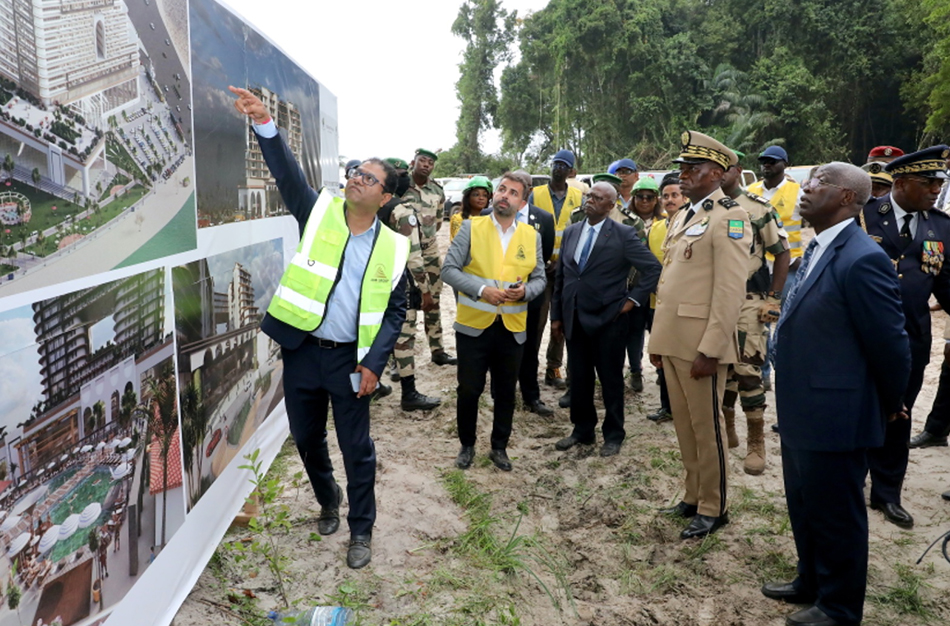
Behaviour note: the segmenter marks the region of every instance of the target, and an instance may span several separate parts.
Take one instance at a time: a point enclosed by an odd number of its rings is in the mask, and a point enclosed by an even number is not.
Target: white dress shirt
[[[585,218],[583,229],[575,250],[574,257],[575,263],[579,265],[580,263],[581,254],[591,231],[594,233],[588,253],[588,258],[593,249],[597,239],[599,232],[605,221],[606,220],[602,220],[595,225],[591,226]]]
[[[917,212],[910,213],[902,209],[894,199],[892,194],[890,200],[896,222],[898,234],[904,226],[904,217],[907,215],[912,215],[909,228],[912,240],[916,235],[916,231],[919,219]]]
[[[816,235],[813,241],[816,242],[816,246],[802,280],[803,283],[817,264],[824,251],[831,245],[836,238],[852,221],[851,219],[846,219],[824,230]]]

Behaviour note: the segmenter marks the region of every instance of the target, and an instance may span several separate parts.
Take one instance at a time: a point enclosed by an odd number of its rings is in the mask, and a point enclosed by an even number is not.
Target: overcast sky
[[[337,96],[339,124],[339,152],[349,158],[366,158],[372,156],[410,158],[417,147],[448,150],[455,142],[455,127],[459,104],[454,91],[464,42],[450,33],[461,2],[454,0],[360,0],[347,2],[322,0],[304,3],[299,0],[220,0],[253,25]],[[522,15],[543,8],[549,0],[503,0],[503,6]],[[481,149],[492,153],[499,148],[497,133],[487,133]]]

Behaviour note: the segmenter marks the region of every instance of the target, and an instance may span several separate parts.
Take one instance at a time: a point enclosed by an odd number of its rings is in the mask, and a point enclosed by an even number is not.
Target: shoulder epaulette
[[[722,206],[728,209],[730,209],[740,206],[737,202],[731,198],[725,197],[718,200],[718,203]]]
[[[767,206],[771,206],[768,200],[762,196],[751,192],[745,191],[745,195],[755,201]]]
[[[639,218],[632,212],[631,212],[629,208],[622,205],[619,202],[616,206],[620,213],[629,218],[633,220]]]

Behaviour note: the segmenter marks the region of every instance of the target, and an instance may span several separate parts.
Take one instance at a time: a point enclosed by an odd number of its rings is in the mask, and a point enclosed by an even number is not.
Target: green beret
[[[418,148],[415,153],[416,156],[421,155],[426,156],[434,160],[438,160],[438,155],[434,152],[422,148]]]
[[[408,169],[409,167],[406,161],[402,160],[404,159],[390,157],[384,160],[397,169]]]
[[[606,182],[619,186],[623,182],[621,178],[615,175],[608,173],[600,173],[594,175],[592,179],[593,183]]]

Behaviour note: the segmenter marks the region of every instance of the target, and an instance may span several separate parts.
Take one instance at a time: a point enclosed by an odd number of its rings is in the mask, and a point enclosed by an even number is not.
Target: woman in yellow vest
[[[493,189],[490,180],[484,176],[474,176],[467,184],[463,192],[460,211],[452,215],[450,219],[450,240],[454,239],[464,220],[480,215],[483,210],[488,207]]]

